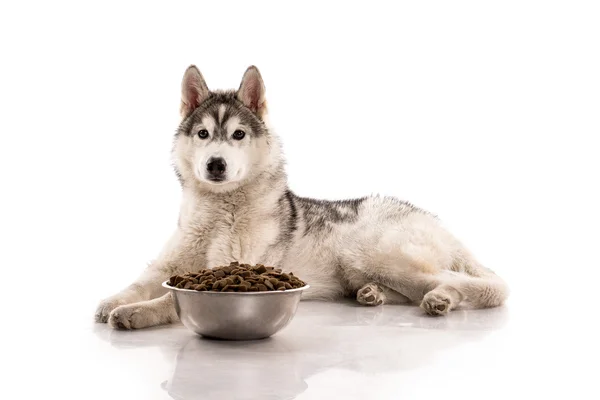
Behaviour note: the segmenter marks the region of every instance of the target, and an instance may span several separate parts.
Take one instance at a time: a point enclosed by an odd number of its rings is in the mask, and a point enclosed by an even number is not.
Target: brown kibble
[[[257,284],[256,287],[257,287],[259,291],[268,291],[268,288],[263,284]]]
[[[173,287],[199,291],[230,292],[256,292],[273,291],[277,290],[282,291],[305,286],[305,283],[291,273],[282,273],[280,268],[258,264],[254,266],[233,262],[228,266],[218,266],[212,269],[202,269],[196,272],[188,272],[181,275],[176,275],[169,277],[168,284]]]
[[[222,279],[217,281],[213,284],[213,288],[215,288],[219,289],[227,285],[226,281],[223,279]]]
[[[218,278],[222,278],[225,277],[226,273],[222,270],[219,270],[214,273],[214,276]]]
[[[261,274],[267,272],[267,270],[264,265],[258,265],[258,266],[254,268],[254,271],[259,274]]]
[[[231,272],[233,269],[232,267],[226,266],[227,267],[222,267],[221,271],[222,271],[227,275],[231,274]]]

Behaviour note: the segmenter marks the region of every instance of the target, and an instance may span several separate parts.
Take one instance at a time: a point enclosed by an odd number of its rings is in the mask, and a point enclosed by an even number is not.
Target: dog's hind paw
[[[436,316],[447,314],[450,310],[451,301],[450,297],[442,293],[428,292],[424,297],[421,306],[429,315]]]
[[[369,283],[358,290],[357,295],[357,301],[361,304],[371,306],[376,306],[384,304],[385,297],[382,290],[379,286],[374,283]]]

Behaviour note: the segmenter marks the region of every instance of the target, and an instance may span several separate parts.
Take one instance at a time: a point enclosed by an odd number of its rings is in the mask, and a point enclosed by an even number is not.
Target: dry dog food
[[[183,275],[176,275],[171,277],[168,284],[173,287],[201,291],[234,292],[247,292],[282,291],[302,287],[306,284],[291,273],[285,273],[280,269],[259,264],[252,266],[248,264],[240,264],[237,262],[233,262],[228,266],[222,266],[211,269],[205,269],[201,270],[196,273],[187,273]]]

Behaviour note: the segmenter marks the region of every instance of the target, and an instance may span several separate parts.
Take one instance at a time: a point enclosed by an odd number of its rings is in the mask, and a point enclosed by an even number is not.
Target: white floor
[[[540,398],[564,397],[583,399],[597,398],[596,378],[598,370],[596,364],[584,365],[596,349],[597,331],[587,330],[584,318],[555,309],[544,309],[517,293],[505,307],[487,310],[457,310],[446,317],[436,318],[425,316],[418,308],[406,306],[361,307],[353,302],[332,303],[302,302],[296,316],[288,327],[270,339],[250,342],[230,342],[204,339],[177,325],[139,331],[114,331],[106,325],[78,319],[78,328],[71,326],[66,314],[62,332],[61,325],[40,331],[29,330],[19,333],[21,342],[26,337],[31,346],[7,350],[22,353],[12,364],[13,370],[27,377],[25,381],[7,386],[24,398],[40,398],[52,393],[88,399],[351,399],[422,399],[447,398],[481,399]]]
[[[251,342],[231,342],[207,340],[194,336],[180,326],[143,332],[115,332],[104,326],[95,327],[94,332],[104,351],[111,353],[115,367],[133,363],[139,353],[144,352],[146,357],[163,357],[165,374],[150,387],[157,398],[194,399],[273,399],[354,398],[393,399],[418,396],[433,397],[449,390],[463,390],[468,397],[477,398],[485,386],[494,385],[494,376],[500,374],[514,354],[506,351],[506,343],[510,336],[509,313],[505,308],[487,311],[460,311],[447,318],[428,318],[413,307],[392,307],[366,308],[351,304],[307,303],[302,303],[296,318],[288,328],[268,340]],[[478,384],[464,389],[466,376],[480,380]],[[134,373],[149,376],[148,370],[156,367],[153,363]],[[504,395],[514,394],[513,388],[499,388]],[[131,369],[123,369],[123,375],[132,374]]]

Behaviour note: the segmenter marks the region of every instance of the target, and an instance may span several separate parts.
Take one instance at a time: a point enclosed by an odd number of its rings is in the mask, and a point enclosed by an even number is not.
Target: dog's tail
[[[480,308],[495,307],[503,304],[508,297],[510,293],[508,286],[504,280],[498,276],[495,272],[481,264],[469,256],[470,257],[460,257],[455,264],[452,269],[457,272],[461,272],[467,275],[467,279],[460,280],[459,286],[459,290],[474,307]]]

